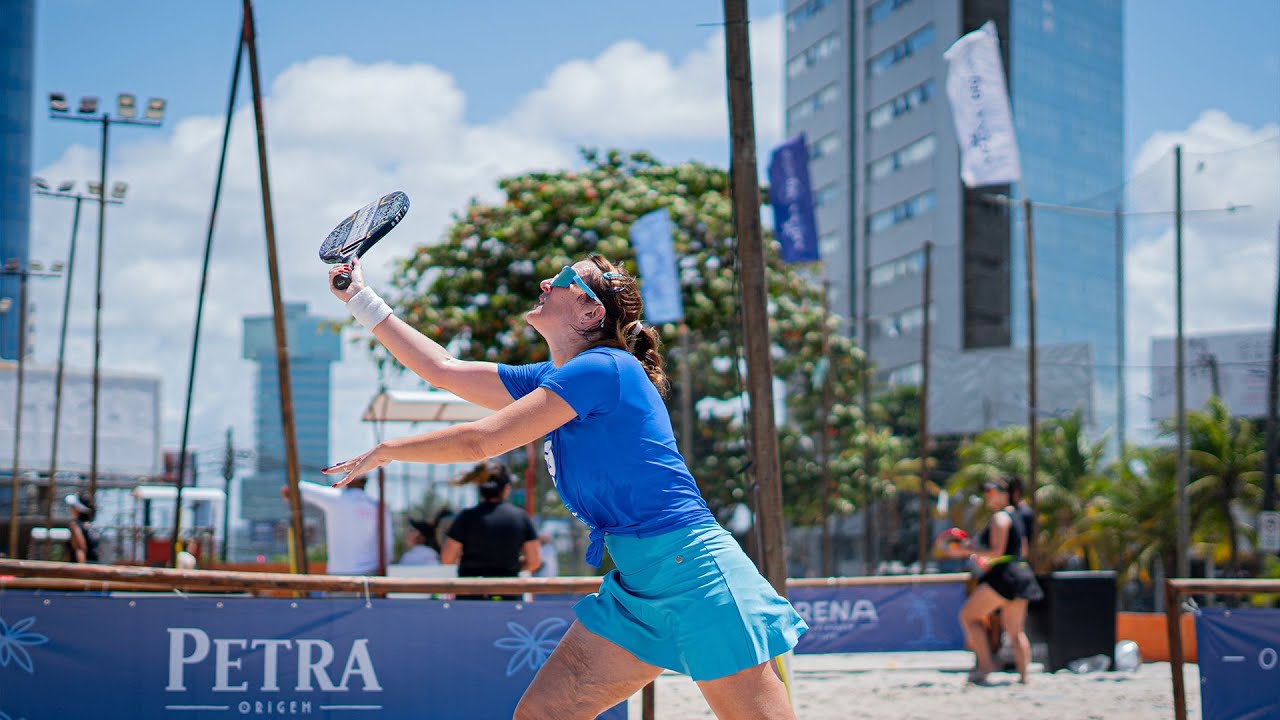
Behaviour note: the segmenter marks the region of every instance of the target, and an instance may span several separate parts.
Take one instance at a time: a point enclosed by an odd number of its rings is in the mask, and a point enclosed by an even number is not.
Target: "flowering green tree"
[[[439,242],[421,245],[395,266],[392,301],[402,318],[431,337],[446,339],[458,357],[508,363],[527,363],[547,359],[546,346],[522,317],[539,296],[538,282],[595,251],[639,274],[628,233],[634,220],[649,212],[665,208],[672,222],[689,341],[680,343],[680,328],[673,323],[660,326],[673,385],[669,404],[678,439],[683,436],[685,393],[696,409],[691,424],[692,447],[681,447],[713,510],[748,500],[741,350],[744,342],[729,177],[725,170],[694,162],[665,166],[646,153],[583,151],[584,166],[579,170],[528,174],[499,181],[504,199],[494,205],[474,201],[459,214]],[[850,509],[856,500],[861,453],[849,451],[863,441],[865,427],[857,403],[864,357],[837,329],[837,319],[822,307],[820,286],[809,271],[783,266],[773,243],[769,243],[767,275],[771,337],[776,375],[784,389],[786,415],[779,422],[786,513],[797,522],[816,522],[830,501],[838,508]],[[834,487],[823,485],[820,433],[825,426]],[[829,357],[821,357],[823,323],[831,330]],[[822,388],[830,377],[830,403],[824,402]]]

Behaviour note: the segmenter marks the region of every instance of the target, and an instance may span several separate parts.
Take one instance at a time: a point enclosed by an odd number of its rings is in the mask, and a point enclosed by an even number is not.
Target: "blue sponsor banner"
[[[772,151],[769,167],[769,196],[774,218],[775,234],[780,246],[782,260],[786,263],[813,262],[821,259],[808,164],[808,154],[803,133],[783,143]]]
[[[947,584],[895,585],[818,588],[803,587],[790,590],[788,596],[793,605],[809,626],[809,631],[802,636],[795,652],[810,654],[861,652],[896,652],[964,649],[964,635],[958,617],[966,596],[963,583]]]
[[[1231,609],[1210,608],[1200,611],[1195,620],[1197,651],[1201,684],[1201,708],[1203,720],[1257,720],[1280,717],[1280,610],[1251,608]]]
[[[194,597],[113,597],[10,592],[0,593],[0,717],[31,720],[62,718],[149,718],[210,720],[289,716],[353,720],[363,718],[426,718],[435,719],[510,718],[522,693],[573,621],[570,601],[447,603],[433,600],[277,599]],[[601,716],[610,720],[626,720],[625,702]]]
[[[673,241],[673,228],[666,208],[650,212],[636,220],[631,226],[630,237],[635,251],[640,274],[645,319],[651,324],[680,322],[684,319],[682,298]]]

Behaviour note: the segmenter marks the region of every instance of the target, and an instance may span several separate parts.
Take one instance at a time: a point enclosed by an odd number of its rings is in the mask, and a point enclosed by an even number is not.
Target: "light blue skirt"
[[[599,592],[585,597],[573,607],[582,626],[624,648],[646,663],[690,675],[694,681],[714,680],[753,667],[791,650],[808,627],[787,600],[779,596],[751,562],[731,535],[718,524],[705,524],[647,538],[606,536],[606,544],[617,568],[606,575]]]

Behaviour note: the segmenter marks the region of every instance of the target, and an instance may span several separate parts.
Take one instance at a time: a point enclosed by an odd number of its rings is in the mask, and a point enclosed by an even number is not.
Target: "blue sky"
[[[264,0],[257,4],[258,32],[286,299],[307,301],[313,312],[341,318],[342,308],[327,295],[314,247],[335,222],[371,197],[396,187],[409,191],[415,206],[391,244],[401,252],[436,235],[469,197],[493,197],[495,177],[531,169],[569,166],[579,144],[644,148],[671,162],[693,157],[722,165],[728,158],[718,0],[503,2]],[[37,18],[36,143],[33,167],[51,180],[96,176],[98,139],[92,126],[48,121],[43,108],[48,91],[99,95],[111,105],[117,91],[167,97],[170,117],[162,130],[114,129],[110,173],[131,183],[131,200],[108,221],[108,262],[118,268],[104,289],[104,366],[159,374],[163,383],[163,443],[177,444],[201,249],[240,10],[239,2],[41,0]],[[1207,152],[1239,146],[1280,131],[1280,1],[1128,0],[1126,6],[1126,140],[1129,171],[1160,159],[1174,141]],[[192,437],[196,445],[217,446],[229,424],[242,444],[252,436],[250,365],[239,358],[240,317],[268,310],[247,81],[242,80],[223,208],[215,244]],[[1258,291],[1257,266],[1274,267],[1274,191],[1270,206],[1237,232],[1254,244],[1235,255],[1216,252],[1190,228],[1190,257],[1215,271],[1189,289],[1189,330],[1267,324],[1271,290]],[[1143,364],[1150,336],[1171,330],[1167,232],[1147,227],[1130,236],[1130,359]],[[782,4],[752,2],[758,136],[762,149],[781,138]],[[363,408],[375,384],[366,354],[348,346],[334,372],[334,403]],[[38,198],[33,205],[33,259],[51,259],[64,253],[69,209]],[[1276,188],[1278,161],[1223,177],[1187,207],[1209,207],[1243,198],[1213,196],[1214,188]],[[50,363],[56,344],[52,309],[61,308],[60,288],[34,289],[44,313],[37,327],[36,361]],[[334,412],[334,460],[364,450],[370,434],[354,418]],[[73,311],[68,361],[84,368],[91,358],[91,314]],[[1145,380],[1131,376],[1130,424],[1143,424]],[[73,308],[88,307],[92,272],[77,272]],[[385,280],[386,267],[369,267],[373,281]],[[82,241],[96,230],[91,217],[82,227]]]
[[[484,123],[509,108],[513,100],[539,84],[554,67],[569,59],[594,56],[620,39],[631,38],[678,57],[701,45],[721,14],[721,3],[713,0],[651,0],[645,3],[578,0],[544,3],[480,0],[465,2],[389,2],[370,0],[357,4],[336,0],[271,0],[256,7],[263,76],[269,79],[299,59],[341,53],[359,61],[426,62],[448,71],[468,93],[467,119]],[[1129,0],[1126,4],[1126,145],[1129,158],[1153,132],[1185,127],[1203,111],[1214,107],[1247,124],[1260,125],[1280,118],[1280,44],[1274,32],[1280,25],[1280,3],[1273,0]],[[127,7],[90,0],[41,0],[38,17],[37,92],[41,108],[47,91],[61,89],[75,96],[124,90],[167,97],[173,116],[222,112],[241,6],[236,1],[175,3],[162,0],[132,0]],[[84,142],[74,129],[37,121],[36,167],[49,163],[70,143]],[[753,19],[780,13],[781,2],[752,2]]]

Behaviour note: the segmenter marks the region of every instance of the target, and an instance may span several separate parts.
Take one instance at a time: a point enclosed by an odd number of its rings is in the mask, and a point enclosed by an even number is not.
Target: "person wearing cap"
[[[525,316],[526,323],[545,340],[547,361],[518,365],[458,360],[445,347],[400,319],[365,282],[358,261],[332,268],[329,287],[353,315],[401,364],[435,386],[496,412],[485,418],[406,438],[387,439],[362,455],[326,469],[339,483],[392,461],[447,463],[482,461],[541,440],[547,468],[563,505],[590,530],[586,562],[599,568],[606,547],[616,568],[605,575],[599,589],[574,604],[576,618],[535,676],[516,709],[515,718],[591,719],[641,690],[666,668],[690,675],[719,719],[794,720],[780,658],[794,647],[808,627],[792,606],[766,581],[729,532],[717,523],[678,449],[663,397],[669,388],[657,330],[643,324],[643,302],[637,281],[620,265],[594,253],[540,281],[537,303]],[[530,279],[513,265],[512,273],[489,282],[519,287]],[[349,269],[353,281],[344,289],[332,289],[333,276]],[[556,260],[529,257],[530,268],[547,268]],[[524,337],[515,329],[511,343],[525,345]]]
[[[1000,622],[1013,648],[1016,668],[1022,684],[1029,682],[1028,669],[1031,657],[1030,644],[1025,632],[1025,622],[1029,603],[1044,598],[1031,566],[1026,561],[1027,535],[1022,514],[1013,504],[1012,498],[1021,496],[1021,481],[1015,477],[987,480],[981,485],[986,506],[992,513],[988,526],[978,538],[978,548],[954,548],[948,552],[953,557],[968,557],[979,576],[977,584],[961,609],[960,618],[969,648],[975,653],[976,665],[969,675],[969,682],[986,685],[988,675],[996,669],[986,623],[991,615],[999,610]]]
[[[324,513],[327,550],[326,573],[332,575],[373,575],[379,572],[379,541],[377,529],[379,501],[365,491],[367,476],[359,476],[340,489],[302,480],[297,484],[303,501],[320,509]],[[393,533],[390,512],[383,508],[383,547],[389,558],[393,545]],[[289,500],[289,487],[284,485],[281,493],[284,499]]]
[[[399,559],[399,565],[433,566],[440,565],[440,548],[438,538],[438,523],[441,517],[449,513],[446,508],[438,514],[435,521],[422,520],[413,518],[408,518],[407,522],[409,526],[405,538],[406,549]]]
[[[71,511],[72,519],[69,525],[70,537],[67,542],[66,549],[69,560],[78,563],[90,563],[98,561],[98,542],[95,534],[90,525],[96,513],[93,499],[88,493],[68,494],[65,500]]]
[[[441,554],[441,562],[447,565],[458,564],[458,577],[517,577],[521,571],[536,572],[541,561],[540,543],[533,522],[523,510],[506,502],[511,492],[511,475],[506,466],[499,463],[488,462],[479,464],[462,478],[462,482],[478,483],[481,502],[459,513],[449,528]],[[518,600],[520,596],[472,596],[460,595],[457,599],[479,599],[484,598]]]

